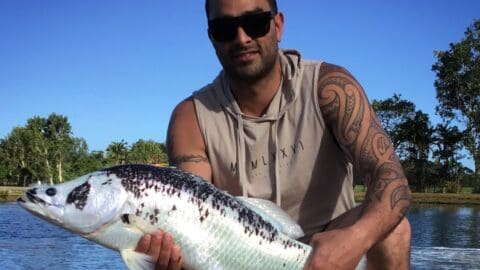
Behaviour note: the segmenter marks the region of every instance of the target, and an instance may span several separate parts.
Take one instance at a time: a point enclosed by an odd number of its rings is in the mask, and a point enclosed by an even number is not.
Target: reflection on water
[[[432,247],[414,247],[412,250],[412,269],[480,269],[480,249],[460,248]]]
[[[0,269],[126,269],[118,253],[102,247],[33,216],[12,202],[5,204],[0,204]],[[480,269],[480,206],[472,207],[463,207],[443,205],[418,205],[409,212],[408,217],[412,226],[412,252],[411,259],[412,269]]]
[[[427,247],[440,247],[463,248],[480,248],[480,206],[462,207],[450,205],[418,205],[409,212],[408,217],[412,225],[412,246]]]
[[[5,204],[0,204],[0,269],[117,269],[126,269],[119,255],[115,252],[105,248],[46,222],[28,213],[12,202]]]

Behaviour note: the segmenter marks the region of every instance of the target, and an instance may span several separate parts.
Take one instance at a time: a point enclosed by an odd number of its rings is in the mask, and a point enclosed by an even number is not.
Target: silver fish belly
[[[70,204],[85,211],[93,201],[89,196],[89,192],[94,189],[106,189],[110,187],[116,192],[109,192],[108,200],[120,199],[125,200],[117,209],[113,219],[106,222],[99,228],[84,236],[106,246],[120,251],[134,248],[141,234],[148,233],[160,228],[172,234],[176,243],[182,248],[183,268],[189,269],[303,269],[312,248],[285,235],[275,222],[245,203],[241,200],[217,189],[197,176],[171,168],[161,168],[145,165],[121,165],[96,172],[87,177],[87,181],[74,188],[65,196]],[[122,240],[120,236],[136,230],[141,232]],[[125,259],[129,268],[136,268]],[[61,225],[61,220],[53,223]],[[114,211],[103,210],[109,213]]]

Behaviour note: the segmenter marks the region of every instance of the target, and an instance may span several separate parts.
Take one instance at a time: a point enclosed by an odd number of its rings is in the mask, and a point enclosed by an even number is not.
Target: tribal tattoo
[[[170,161],[170,165],[173,166],[177,166],[182,163],[189,162],[199,163],[200,162],[209,162],[208,158],[205,157],[200,155],[181,155],[183,156],[178,156],[174,158]]]
[[[371,108],[362,88],[356,80],[344,69],[336,66],[326,65],[322,67],[318,87],[319,104],[326,121],[329,125],[331,131],[346,154],[348,159],[353,163],[359,175],[368,187],[369,200],[381,201],[384,195],[391,196],[389,200],[392,211],[398,206],[402,218],[408,209],[411,199],[410,191],[402,168],[395,154],[393,145]],[[391,183],[396,183],[393,190],[389,189],[387,195],[385,192]]]

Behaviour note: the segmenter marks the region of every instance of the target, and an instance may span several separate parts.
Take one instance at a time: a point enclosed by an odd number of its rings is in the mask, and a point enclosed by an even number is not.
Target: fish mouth
[[[42,204],[44,205],[49,204],[37,196],[36,195],[36,188],[25,191],[27,192],[25,194],[25,195],[17,199],[17,203],[24,204],[30,203],[35,204]]]

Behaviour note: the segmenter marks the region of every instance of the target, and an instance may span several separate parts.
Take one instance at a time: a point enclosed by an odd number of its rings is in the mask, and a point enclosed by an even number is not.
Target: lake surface
[[[0,203],[0,269],[126,269],[118,253],[105,248],[46,222],[28,213],[14,203]],[[412,269],[480,269],[480,206],[468,207],[433,205],[421,205],[415,207],[409,212],[408,216],[412,225],[412,248],[411,263]]]

